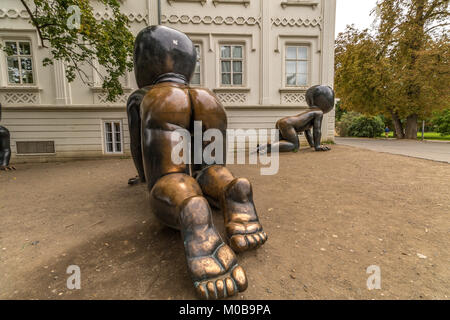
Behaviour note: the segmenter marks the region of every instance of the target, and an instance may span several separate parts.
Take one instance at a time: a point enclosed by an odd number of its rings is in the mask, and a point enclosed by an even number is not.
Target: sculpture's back
[[[216,159],[216,163],[199,163],[191,168],[188,163],[179,163],[172,160],[172,154],[179,142],[173,132],[183,130],[186,137],[203,140],[203,132],[209,129],[219,130],[223,135],[224,145],[226,145],[227,118],[225,110],[213,93],[206,89],[188,87],[197,61],[195,47],[191,40],[181,32],[170,28],[158,26],[147,28],[140,32],[136,40],[135,49],[135,73],[137,82],[140,88],[131,95],[127,106],[133,157],[139,173],[139,180],[146,180],[150,194],[150,210],[165,224],[181,231],[187,262],[187,266],[197,292],[201,298],[214,299],[229,297],[247,289],[247,279],[243,268],[238,265],[234,251],[241,252],[257,248],[266,242],[267,236],[259,221],[253,201],[251,184],[246,178],[235,178],[224,165],[224,159]],[[225,227],[229,245],[226,244],[212,222],[210,203],[220,206],[224,215]],[[210,142],[203,142],[200,150],[195,149],[191,157],[199,151],[201,155]],[[200,132],[194,129],[201,121]]]

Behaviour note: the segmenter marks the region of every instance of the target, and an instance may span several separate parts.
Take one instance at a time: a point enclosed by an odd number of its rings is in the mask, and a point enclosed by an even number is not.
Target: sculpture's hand
[[[315,151],[330,151],[331,149],[330,147],[321,145],[321,146],[315,148]]]
[[[3,171],[10,171],[15,170],[17,169],[13,166],[0,166],[0,170]]]
[[[129,185],[134,185],[138,184],[142,182],[139,176],[135,176],[137,177],[131,178],[129,179],[128,182]]]

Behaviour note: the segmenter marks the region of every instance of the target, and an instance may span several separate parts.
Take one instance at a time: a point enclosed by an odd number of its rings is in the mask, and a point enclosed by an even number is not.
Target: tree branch
[[[38,24],[31,10],[25,1],[26,0],[20,0],[23,5],[30,16],[30,18],[32,21],[37,30],[38,33],[41,40],[41,45],[45,48],[47,48],[46,44],[45,46],[44,40],[48,40],[48,39],[43,37],[40,26]]]
[[[447,26],[450,25],[450,23],[442,23],[444,24],[440,24],[430,27],[429,29],[425,30],[425,33],[427,33],[439,27]]]

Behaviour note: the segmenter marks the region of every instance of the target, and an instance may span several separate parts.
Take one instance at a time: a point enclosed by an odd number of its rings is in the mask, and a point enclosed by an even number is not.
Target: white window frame
[[[219,43],[219,81],[220,87],[225,88],[237,88],[244,87],[246,82],[246,43],[236,43],[232,42],[228,43],[227,42]],[[233,71],[233,62],[241,60],[242,66],[242,71],[240,72],[242,75],[242,79],[241,84],[234,84],[233,77],[234,72]],[[222,76],[223,72],[222,67],[222,61],[230,61],[230,72],[229,72],[231,79],[230,84],[224,84],[222,80]],[[233,47],[242,47],[242,58],[233,58]],[[230,48],[230,58],[222,58],[222,47],[229,46]]]
[[[17,54],[13,55],[9,55],[4,51],[5,59],[5,84],[8,86],[15,86],[19,87],[30,86],[36,86],[37,82],[37,75],[34,60],[33,54],[34,50],[32,41],[29,39],[12,39],[7,38],[2,41],[5,48],[7,42],[15,42],[17,47]],[[19,67],[20,83],[13,83],[9,82],[8,58],[12,57],[18,57],[18,63]],[[31,59],[31,72],[33,79],[33,83],[24,83],[21,75],[22,73],[22,68],[21,59],[23,58],[27,58]],[[28,43],[30,48],[30,54],[26,55],[20,54],[20,47],[19,43],[24,43],[24,42]]]
[[[199,83],[192,83],[191,81],[191,86],[196,87],[204,86],[203,85],[203,60],[204,62],[203,55],[203,47],[201,43],[194,43],[194,47],[198,47],[197,54],[197,59],[196,66],[198,63],[199,67],[199,72],[195,72],[194,70],[194,75],[197,74],[199,75]]]
[[[122,120],[114,119],[104,119],[102,121],[103,143],[103,148],[104,154],[123,154],[124,152],[124,136]],[[109,142],[107,140],[107,136],[106,125],[107,123],[111,123],[112,135],[112,141],[113,151],[108,151],[108,147],[107,146]],[[120,130],[120,134],[121,140],[120,138],[121,151],[117,151],[117,146],[115,126],[114,125],[115,123],[119,123]]]
[[[285,88],[304,88],[309,86],[311,81],[311,47],[309,44],[299,43],[286,43],[284,47],[283,64],[283,80]],[[299,73],[296,68],[296,77],[295,81],[296,81],[295,85],[288,84],[287,77],[288,74],[287,69],[287,61],[294,61],[296,62],[302,61],[306,61],[307,68],[306,77],[306,84],[297,84],[297,74],[305,74],[303,73]],[[287,58],[288,47],[294,47],[298,48],[301,47],[306,48],[307,54],[306,59],[299,59],[298,55],[295,59]],[[297,62],[295,67],[297,68]]]

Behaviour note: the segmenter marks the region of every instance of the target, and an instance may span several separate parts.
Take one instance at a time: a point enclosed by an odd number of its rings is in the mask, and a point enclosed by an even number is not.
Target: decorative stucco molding
[[[25,9],[10,9],[0,8],[0,18],[21,19],[29,19],[29,15]],[[128,18],[130,22],[136,22],[140,23],[142,22],[146,22],[148,15],[146,14],[131,12],[127,13],[124,13]],[[106,11],[96,11],[94,14],[94,18],[97,20],[107,20],[113,18],[113,13]]]
[[[286,27],[284,26],[297,27],[318,27],[322,29],[323,20],[321,16],[316,18],[271,18],[271,21],[272,25]]]
[[[284,104],[304,104],[306,101],[305,94],[303,93],[297,92],[299,93],[282,93],[281,96],[281,103]]]
[[[146,14],[130,12],[128,13],[124,13],[128,18],[130,22],[135,22],[139,23],[146,22],[148,18],[148,15]],[[94,13],[94,18],[97,20],[107,20],[112,18],[113,17],[113,13],[108,11],[98,11]]]
[[[40,102],[39,99],[39,93],[33,92],[5,92],[3,95],[2,99],[5,104],[37,104]]]
[[[178,23],[185,24],[204,24],[208,25],[213,24],[220,25],[224,24],[229,25],[250,25],[248,26],[258,25],[260,28],[261,22],[261,17],[235,17],[227,16],[229,17],[216,16],[214,17],[210,16],[206,16],[202,17],[197,15],[193,16],[183,15],[180,16],[176,15],[169,15],[171,16],[162,15],[161,19],[162,23],[169,23],[174,24]]]
[[[248,93],[250,92],[250,88],[238,87],[240,88],[217,88],[213,89],[219,101],[225,105],[230,105],[243,104],[247,102],[248,98]]]
[[[94,103],[99,104],[126,104],[129,96],[129,94],[123,94],[117,97],[116,101],[112,102],[108,101],[107,98],[107,93],[96,93],[94,97]]]
[[[305,87],[294,87],[290,88],[285,88],[279,89],[281,99],[280,103],[283,104],[289,104],[306,105],[306,96],[305,96],[307,88]]]
[[[20,19],[29,19],[29,15],[27,11],[24,9],[16,9],[10,8],[8,9],[4,8],[0,8],[0,20],[1,18]]]

